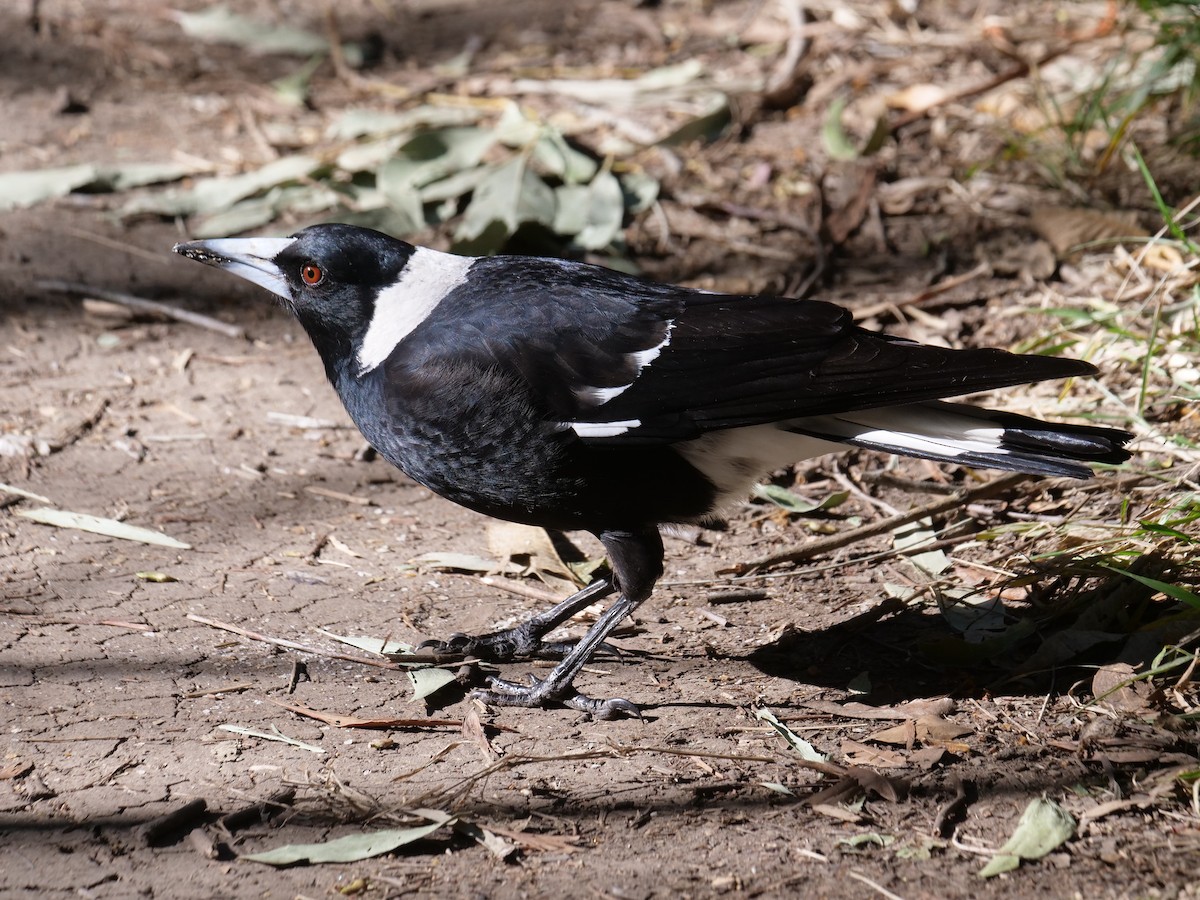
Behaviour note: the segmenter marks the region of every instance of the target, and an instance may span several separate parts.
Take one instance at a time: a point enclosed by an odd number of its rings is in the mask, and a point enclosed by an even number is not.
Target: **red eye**
[[[306,263],[300,270],[300,275],[301,279],[306,285],[313,286],[320,284],[324,278],[324,272],[320,267],[312,263]]]

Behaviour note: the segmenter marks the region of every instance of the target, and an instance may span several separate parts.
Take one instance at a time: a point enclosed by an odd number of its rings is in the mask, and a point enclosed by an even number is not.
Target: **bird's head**
[[[415,248],[411,245],[369,229],[343,224],[314,225],[286,238],[251,237],[207,240],[176,244],[173,250],[181,255],[224,270],[259,285],[279,297],[306,329],[328,366],[331,362],[348,361],[361,345],[375,315],[376,302],[381,293],[397,283]]]

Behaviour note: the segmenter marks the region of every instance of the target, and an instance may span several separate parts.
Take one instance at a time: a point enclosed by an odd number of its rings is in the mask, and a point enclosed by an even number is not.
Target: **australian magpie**
[[[278,296],[307,331],[341,400],[363,435],[387,460],[438,494],[485,515],[556,529],[590,531],[607,549],[612,573],[514,629],[437,644],[499,661],[528,656],[545,648],[542,637],[593,601],[616,592],[618,598],[545,679],[522,685],[496,679],[476,696],[495,704],[529,706],[559,702],[605,717],[639,710],[625,699],[595,700],[576,692],[573,679],[614,628],[646,599],[663,571],[662,524],[703,522],[746,494],[757,479],[774,469],[851,445],[939,461],[1046,475],[1089,477],[1089,464],[1127,460],[1128,432],[1103,427],[1046,423],[1023,416],[944,402],[940,398],[1036,381],[1096,374],[1088,362],[983,349],[951,350],[865,330],[840,305],[785,297],[729,295],[655,283],[575,261],[512,257],[468,258],[425,249],[361,227],[328,223],[307,228],[290,237],[206,240],[176,245],[175,252],[250,280]]]

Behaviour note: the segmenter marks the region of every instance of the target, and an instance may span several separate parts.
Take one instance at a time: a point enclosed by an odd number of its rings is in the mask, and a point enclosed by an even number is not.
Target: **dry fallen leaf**
[[[848,739],[842,742],[841,749],[846,762],[852,765],[867,766],[878,768],[897,768],[905,766],[907,762],[904,755],[895,751],[882,748],[876,748]]]
[[[464,736],[472,741],[482,751],[485,758],[490,762],[494,762],[500,758],[502,754],[493,744],[487,735],[485,728],[481,720],[477,709],[471,708],[463,719],[461,729]]]
[[[23,777],[31,772],[34,768],[34,764],[30,762],[22,762],[18,761],[0,770],[0,780],[10,780]]]
[[[1069,256],[1082,245],[1101,241],[1114,242],[1127,238],[1146,238],[1150,234],[1137,224],[1135,214],[1131,212],[1105,211],[1070,207],[1044,206],[1035,208],[1032,212],[1030,222],[1035,231],[1051,244],[1057,256],[1061,259]]]
[[[1146,708],[1148,698],[1153,688],[1147,681],[1133,681],[1136,671],[1130,664],[1117,662],[1100,667],[1094,674],[1092,684],[1092,692],[1097,702],[1105,704],[1115,709],[1128,712],[1135,712]]]
[[[565,596],[580,587],[572,571],[562,559],[548,533],[542,528],[513,523],[495,521],[488,524],[487,533],[489,551],[499,560],[505,563],[514,562],[526,568],[527,572],[534,575],[552,588]]]
[[[942,719],[927,717],[922,718],[884,729],[870,735],[867,739],[876,742],[897,745],[908,746],[914,737],[923,744],[946,744],[973,731],[971,727]]]

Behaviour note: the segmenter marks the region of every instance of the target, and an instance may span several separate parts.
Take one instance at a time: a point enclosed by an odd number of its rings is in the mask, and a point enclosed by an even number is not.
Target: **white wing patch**
[[[630,387],[633,383],[616,387],[604,388],[586,387],[573,392],[579,400],[590,406],[599,406],[618,396]]]
[[[625,433],[631,429],[640,426],[640,420],[634,419],[621,421],[593,423],[569,423],[567,427],[574,431],[580,438],[605,438],[618,436]]]
[[[924,454],[932,454],[947,459],[966,454],[1009,455],[1003,446],[1004,428],[975,416],[941,408],[934,405],[913,404],[903,406],[861,411],[797,420],[797,425],[834,438],[900,453],[908,451]]]
[[[627,354],[626,358],[632,362],[636,370],[632,381],[627,384],[614,387],[601,388],[589,386],[577,389],[573,392],[580,401],[590,406],[601,406],[618,396],[631,387],[643,370],[653,362],[670,343],[671,337],[675,324],[674,319],[667,322],[667,330],[665,338],[657,345],[648,349]],[[613,436],[611,435],[589,435],[593,436]]]
[[[364,375],[385,361],[399,343],[422,323],[448,294],[466,281],[469,270],[475,259],[417,247],[401,272],[400,280],[379,293],[375,299],[373,314],[357,355],[359,376]]]

